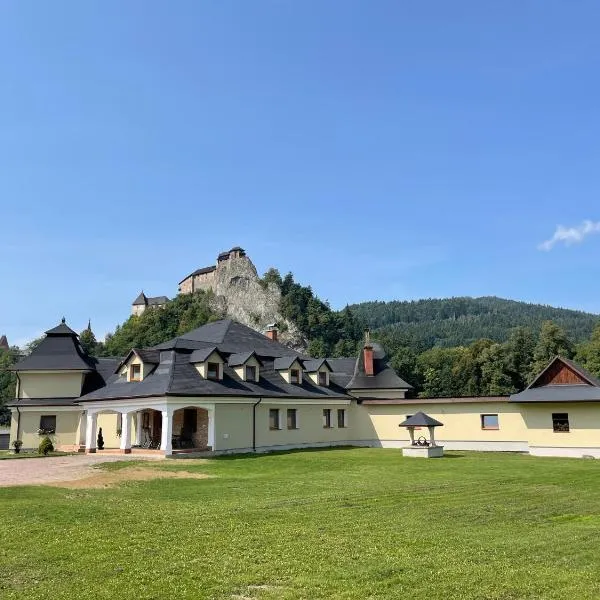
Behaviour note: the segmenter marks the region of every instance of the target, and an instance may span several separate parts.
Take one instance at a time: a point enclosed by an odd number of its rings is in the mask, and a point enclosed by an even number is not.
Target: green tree
[[[398,349],[390,359],[390,365],[396,372],[399,376],[418,390],[421,387],[422,383],[417,365],[417,361],[418,357],[416,352],[409,347],[404,346]]]
[[[521,391],[526,388],[530,379],[532,362],[536,343],[535,338],[531,330],[526,327],[516,327],[510,331],[509,337],[505,345],[506,352],[507,370],[514,390]]]
[[[193,294],[183,294],[170,301],[162,308],[152,308],[145,311],[139,316],[132,316],[122,325],[117,327],[114,333],[108,335],[101,350],[103,356],[124,356],[132,347],[149,347],[159,344],[223,316],[211,308],[212,292],[197,291]]]
[[[6,403],[14,399],[15,395],[16,376],[15,373],[9,370],[11,366],[15,364],[19,359],[19,353],[18,348],[13,347],[8,350],[0,349],[0,425],[7,425],[10,421],[10,412],[6,407]]]
[[[590,340],[583,342],[577,347],[576,356],[576,361],[596,376],[600,376],[600,325],[598,325],[593,332]]]
[[[516,391],[513,384],[509,369],[507,346],[495,343],[488,346],[482,350],[478,358],[480,366],[481,379],[479,389],[479,395],[486,396],[507,395]]]
[[[572,358],[574,349],[573,345],[562,328],[557,325],[552,321],[545,321],[542,326],[537,344],[534,349],[533,360],[531,366],[531,376],[534,376],[544,369],[555,356],[559,355],[566,358]]]
[[[451,397],[464,395],[464,384],[459,378],[460,370],[459,366],[463,360],[467,349],[463,347],[447,348],[436,347],[422,353],[417,360],[418,370],[423,381],[420,397]]]

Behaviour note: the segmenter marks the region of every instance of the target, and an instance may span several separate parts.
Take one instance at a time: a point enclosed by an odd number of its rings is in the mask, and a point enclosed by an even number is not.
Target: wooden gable
[[[540,387],[552,385],[576,385],[581,384],[590,386],[590,382],[584,378],[568,365],[560,359],[556,359],[535,381],[531,387]]]

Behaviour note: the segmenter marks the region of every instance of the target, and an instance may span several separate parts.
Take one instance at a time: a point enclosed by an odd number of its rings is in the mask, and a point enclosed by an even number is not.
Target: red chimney
[[[270,325],[267,330],[266,332],[266,336],[273,341],[277,342],[278,340],[278,330],[276,326],[277,325]]]
[[[364,356],[364,365],[365,375],[370,376],[374,376],[374,356],[373,347],[370,345],[365,345],[363,350]]]

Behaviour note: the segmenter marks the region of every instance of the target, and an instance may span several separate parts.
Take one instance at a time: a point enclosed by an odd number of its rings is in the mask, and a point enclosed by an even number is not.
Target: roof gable
[[[237,353],[229,355],[228,364],[231,367],[241,366],[246,364],[253,356],[260,366],[262,363],[254,351],[250,351],[252,352]]]
[[[286,370],[297,364],[298,368],[302,369],[303,367],[302,361],[296,356],[282,356],[284,357],[279,357],[274,360],[274,370]]]
[[[202,363],[207,361],[214,354],[218,355],[221,360],[224,361],[224,358],[221,352],[220,353],[216,346],[212,346],[212,347],[195,350],[191,353],[189,360],[190,363]]]
[[[600,380],[572,361],[561,357],[557,355],[550,363],[532,382],[527,389],[531,389],[553,385],[584,385],[600,387]]]
[[[311,359],[303,361],[304,365],[304,369],[309,373],[314,373],[318,371],[323,367],[327,369],[331,373],[333,370],[325,357],[320,359]]]

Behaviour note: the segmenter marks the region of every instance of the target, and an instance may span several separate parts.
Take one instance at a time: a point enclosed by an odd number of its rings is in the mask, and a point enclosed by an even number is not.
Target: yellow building
[[[228,453],[339,445],[402,447],[409,443],[408,433],[398,424],[421,410],[444,424],[436,438],[448,449],[490,451],[516,451],[548,456],[600,456],[600,381],[571,362],[557,357],[524,392],[508,397],[474,398],[410,398],[411,386],[401,379],[388,364],[381,346],[367,340],[358,358],[308,359],[279,343],[274,328],[266,336],[228,319],[214,322],[150,349],[133,349],[124,359],[98,359],[86,356],[75,333],[64,322],[50,331],[35,351],[14,367],[18,380],[16,397],[12,404],[11,440],[22,439],[24,449],[36,448],[42,435],[50,435],[58,448],[97,452],[100,427],[105,449],[127,453],[137,448],[169,455],[193,452]]]

